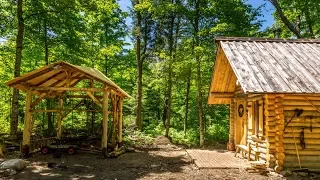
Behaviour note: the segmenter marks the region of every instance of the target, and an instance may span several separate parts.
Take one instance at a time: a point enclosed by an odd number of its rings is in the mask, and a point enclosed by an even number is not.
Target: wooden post
[[[284,145],[284,138],[283,134],[284,128],[284,114],[283,116],[284,109],[282,104],[283,100],[283,95],[279,94],[277,94],[275,99],[276,105],[275,111],[276,115],[276,133],[275,137],[276,141],[276,149],[275,147],[276,153],[275,152],[276,158],[276,164],[275,171],[279,173],[279,172],[283,170],[284,159],[285,157],[283,143]]]
[[[116,134],[117,123],[118,125],[117,120],[117,99],[118,97],[115,93],[112,100],[113,107],[113,111],[112,126],[112,138],[111,136],[112,145],[115,149],[116,147],[116,141],[117,139],[116,140],[117,132]]]
[[[123,98],[121,97],[119,101],[119,120],[118,124],[119,122],[118,127],[118,137],[119,145],[122,146],[122,116],[123,102]]]
[[[28,155],[30,146],[30,142],[31,126],[31,120],[32,116],[31,115],[30,108],[32,100],[32,92],[29,88],[27,91],[26,100],[25,110],[24,123],[23,139],[22,146],[22,153],[26,153],[24,154]]]
[[[109,90],[107,89],[105,89],[103,96],[103,105],[102,112],[103,120],[102,125],[103,125],[102,142],[102,148],[104,152],[104,155],[108,154],[107,153],[108,136],[108,117],[109,113],[108,108],[108,104]]]
[[[63,101],[61,97],[59,99],[59,105],[58,120],[58,127],[57,138],[59,139],[61,138],[62,130],[62,120],[63,116],[62,113],[62,109]]]

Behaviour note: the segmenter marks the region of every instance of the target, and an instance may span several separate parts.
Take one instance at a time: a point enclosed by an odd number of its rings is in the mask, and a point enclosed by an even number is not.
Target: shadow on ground
[[[175,173],[184,171],[187,166],[184,165],[190,164],[189,159],[184,151],[179,151],[167,153],[166,151],[150,150],[141,151],[130,153],[126,153],[114,159],[104,159],[99,155],[85,153],[81,153],[71,156],[65,155],[60,159],[54,159],[51,154],[45,155],[39,154],[32,158],[28,159],[29,163],[28,167],[22,172],[10,178],[19,179],[135,179],[151,175],[166,173]],[[58,163],[62,162],[69,167],[65,169],[53,168],[47,168],[47,163]]]

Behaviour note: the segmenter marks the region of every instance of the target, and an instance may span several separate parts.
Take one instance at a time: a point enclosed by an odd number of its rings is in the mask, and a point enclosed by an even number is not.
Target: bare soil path
[[[28,165],[26,169],[19,173],[5,179],[90,179],[108,179],[112,180],[143,179],[145,180],[150,179],[196,179],[200,180],[211,179],[250,179],[254,180],[265,179],[283,179],[278,176],[264,176],[257,174],[250,174],[242,168],[236,169],[198,169],[192,162],[185,149],[170,144],[160,143],[152,146],[138,148],[136,152],[126,153],[114,159],[104,159],[99,155],[84,153],[80,153],[70,156],[64,156],[60,159],[54,159],[52,155],[43,155],[39,154],[32,158],[28,159]],[[48,168],[48,163],[52,162],[59,163],[62,161],[68,168],[64,169],[54,168]]]

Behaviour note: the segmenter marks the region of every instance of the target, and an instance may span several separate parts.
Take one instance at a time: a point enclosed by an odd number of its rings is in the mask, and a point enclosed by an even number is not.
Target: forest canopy
[[[163,135],[169,136],[176,143],[192,145],[198,144],[203,145],[205,141],[210,142],[226,142],[228,138],[229,126],[229,107],[225,105],[208,106],[207,100],[213,66],[215,61],[216,44],[214,42],[215,36],[260,37],[305,38],[319,38],[319,7],[316,1],[269,0],[264,3],[272,3],[275,9],[274,15],[275,21],[272,26],[262,30],[262,12],[263,4],[256,9],[245,0],[166,0],[162,1],[146,0],[132,0],[130,6],[130,12],[126,12],[121,9],[118,1],[112,0],[2,0],[0,4],[0,110],[0,133],[15,135],[21,134],[23,124],[25,97],[25,93],[7,87],[4,83],[13,78],[46,65],[59,61],[64,61],[77,65],[96,68],[105,74],[133,97],[124,102],[124,129],[135,129],[142,133],[150,136]],[[75,133],[88,133],[87,125],[93,118],[101,122],[101,114],[95,113],[74,112],[64,120],[63,129]],[[35,133],[40,136],[51,136],[55,134],[56,120],[55,113],[38,113],[35,119]],[[46,109],[58,106],[56,101],[48,100],[41,102],[40,106]],[[132,18],[132,24],[126,24],[126,18]]]

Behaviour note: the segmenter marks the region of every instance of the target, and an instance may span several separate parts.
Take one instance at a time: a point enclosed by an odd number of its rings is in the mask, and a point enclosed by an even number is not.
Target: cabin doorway
[[[235,116],[236,117],[234,123],[234,132],[235,136],[234,141],[235,139],[235,145],[242,144],[242,145],[246,145],[246,125],[246,101],[244,100],[237,100],[235,104],[236,105],[234,110]]]

